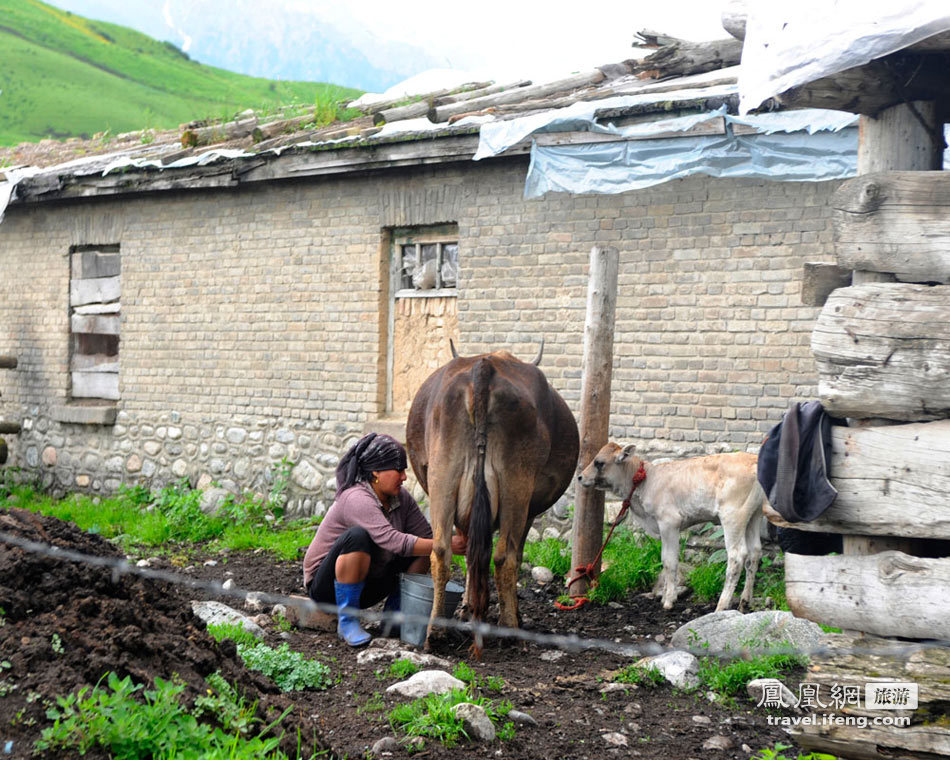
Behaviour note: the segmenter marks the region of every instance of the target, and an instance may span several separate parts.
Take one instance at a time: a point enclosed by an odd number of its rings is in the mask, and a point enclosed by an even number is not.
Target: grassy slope
[[[85,19],[34,0],[0,0],[0,49],[4,61],[0,77],[0,144],[7,145],[49,137],[86,136],[105,130],[117,133],[145,128],[172,128],[191,119],[230,117],[244,108],[266,109],[289,104],[310,104],[354,98],[359,91],[332,85],[298,82],[278,82],[245,76],[196,63],[169,44],[162,43],[127,28]]]

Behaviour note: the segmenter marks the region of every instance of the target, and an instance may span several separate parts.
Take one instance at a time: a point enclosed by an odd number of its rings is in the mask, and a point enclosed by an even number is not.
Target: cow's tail
[[[490,361],[480,358],[472,368],[473,392],[473,407],[472,411],[476,450],[475,487],[469,528],[467,562],[470,569],[471,593],[469,599],[473,616],[476,620],[483,620],[487,612],[489,597],[489,570],[492,545],[493,523],[490,498],[485,475],[488,428],[488,410],[491,380],[495,370]]]

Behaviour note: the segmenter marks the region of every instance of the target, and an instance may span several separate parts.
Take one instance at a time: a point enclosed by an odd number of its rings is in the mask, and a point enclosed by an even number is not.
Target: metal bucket
[[[407,615],[419,616],[419,621],[407,620],[401,624],[400,637],[403,642],[420,647],[424,645],[428,619],[431,614],[434,590],[432,576],[425,574],[414,574],[402,573],[400,579],[401,611]],[[451,618],[463,595],[465,589],[457,583],[450,581],[446,584],[444,607],[441,617]]]

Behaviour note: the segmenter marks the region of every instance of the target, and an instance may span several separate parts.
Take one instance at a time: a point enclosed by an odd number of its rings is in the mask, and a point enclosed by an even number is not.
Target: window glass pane
[[[457,287],[458,254],[458,243],[446,243],[443,247],[441,274],[442,284],[443,287]]]
[[[437,249],[437,244],[425,244],[421,246],[421,266],[417,267],[412,276],[412,283],[414,288],[422,290],[433,289],[436,285]]]

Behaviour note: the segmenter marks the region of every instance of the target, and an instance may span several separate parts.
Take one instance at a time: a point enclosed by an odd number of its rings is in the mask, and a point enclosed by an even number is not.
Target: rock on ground
[[[455,689],[464,688],[465,684],[460,680],[443,671],[435,670],[424,670],[416,673],[407,680],[391,685],[386,689],[386,693],[396,693],[402,696],[414,699],[426,696],[433,693],[438,694],[445,693]]]
[[[496,732],[494,726],[481,706],[471,703],[461,703],[454,706],[452,710],[455,716],[462,721],[464,730],[471,740],[489,742],[495,740]]]
[[[810,621],[798,618],[787,611],[765,611],[742,614],[734,609],[707,614],[681,626],[672,636],[671,642],[674,647],[704,654],[736,654],[744,650],[754,654],[785,647],[807,651],[816,647],[824,634],[818,625]]]
[[[221,602],[213,601],[191,601],[192,609],[195,615],[208,625],[217,624],[230,624],[239,625],[247,631],[259,637],[264,635],[263,629],[248,617]]]
[[[698,659],[688,652],[680,651],[671,651],[663,654],[644,658],[635,663],[639,667],[656,669],[669,682],[678,688],[689,690],[697,687],[700,682],[697,674],[698,670]]]

